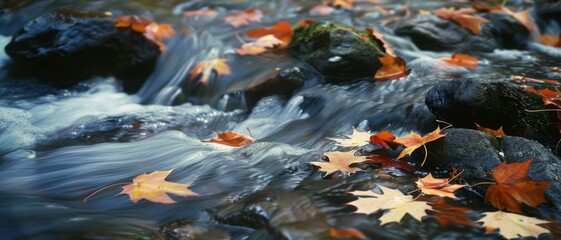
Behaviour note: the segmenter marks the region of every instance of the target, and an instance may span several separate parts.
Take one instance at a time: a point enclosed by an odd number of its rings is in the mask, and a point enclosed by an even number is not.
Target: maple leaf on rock
[[[425,144],[436,140],[447,135],[445,134],[440,134],[441,130],[439,127],[437,129],[430,133],[424,136],[420,136],[420,135],[412,131],[406,136],[395,139],[394,142],[404,145],[405,147],[397,158],[401,158],[407,155],[411,155],[411,153],[421,146],[425,147],[425,155],[427,150]]]
[[[476,123],[475,123],[477,130],[487,133],[495,137],[496,138],[502,139],[502,138],[506,137],[506,135],[503,130],[502,127],[502,126],[498,129],[495,130],[483,127],[480,125]]]
[[[189,80],[193,80],[196,76],[201,75],[201,76],[198,82],[202,84],[207,84],[213,71],[215,71],[218,78],[221,75],[227,75],[231,74],[231,69],[226,63],[228,60],[224,58],[217,58],[215,59],[210,59],[199,62],[194,68],[191,72]]]
[[[539,91],[533,88],[525,88],[526,91],[534,93],[540,95],[545,106],[546,105],[552,105],[558,108],[561,108],[561,92],[557,91],[553,91],[546,88],[546,89],[539,90]]]
[[[146,173],[139,175],[133,179],[133,183],[125,186],[120,194],[129,194],[131,201],[135,203],[142,199],[145,199],[153,202],[166,203],[166,204],[175,203],[175,201],[168,196],[167,193],[185,197],[194,196],[198,196],[197,194],[188,189],[189,184],[182,184],[165,181],[165,179],[173,170],[169,170],[167,171],[155,171],[149,174]]]
[[[221,144],[234,147],[240,147],[255,142],[255,139],[250,136],[244,134],[233,132],[228,132],[224,133],[216,133],[218,138],[214,139],[210,139],[208,142]]]
[[[378,69],[374,77],[377,79],[386,79],[393,80],[401,78],[407,76],[406,67],[405,62],[398,56],[394,56],[389,53],[382,57],[378,57],[378,59],[383,66],[379,69]]]
[[[439,17],[443,19],[447,19],[455,22],[464,28],[467,29],[476,34],[480,34],[481,31],[480,24],[490,22],[487,19],[476,16],[472,16],[473,13],[475,13],[475,10],[470,8],[463,8],[456,10],[453,8],[440,8],[435,11],[435,16]]]
[[[117,17],[115,27],[118,28],[125,28],[129,27],[133,30],[137,32],[143,33],[146,32],[146,27],[153,22],[151,20],[147,18],[136,16],[122,15],[124,16],[121,16]]]
[[[357,129],[353,127],[353,134],[349,135],[344,136],[347,138],[327,138],[327,140],[330,140],[335,142],[337,146],[348,147],[353,147],[366,145],[370,140],[370,138],[372,134],[368,131],[357,130]]]
[[[271,34],[275,37],[280,40],[285,44],[283,45],[288,45],[290,42],[293,33],[291,24],[289,22],[285,21],[280,21],[275,24],[275,25],[268,27],[263,27],[251,30],[246,32],[246,36],[253,38],[260,38],[265,36]]]
[[[119,16],[116,20],[115,27],[120,28],[125,28],[130,27],[134,31],[141,33],[143,33],[144,37],[155,44],[158,45],[161,51],[164,51],[166,47],[163,41],[170,38],[175,35],[175,31],[170,24],[159,24],[149,19],[143,17],[133,16],[129,16],[125,15],[123,16]]]
[[[238,48],[235,52],[241,55],[256,55],[265,52],[269,49],[273,49],[284,45],[284,42],[280,40],[273,35],[269,34],[262,37],[257,40],[258,41],[243,44],[239,50]]]
[[[366,161],[367,156],[355,156],[356,151],[343,152],[337,151],[332,152],[328,152],[324,154],[329,160],[329,162],[310,162],[312,165],[320,167],[320,170],[326,172],[326,176],[334,172],[339,171],[345,174],[353,173],[362,169],[349,166],[355,163],[360,163]]]
[[[242,11],[237,11],[224,18],[225,22],[237,28],[238,27],[240,26],[249,24],[251,22],[261,22],[261,20],[263,16],[261,11],[254,8],[249,8]]]
[[[370,214],[380,210],[388,210],[380,219],[382,225],[392,222],[400,222],[403,217],[408,214],[420,222],[422,217],[427,215],[425,210],[431,210],[432,208],[427,202],[421,201],[415,201],[411,195],[405,195],[398,190],[379,186],[383,192],[383,194],[378,194],[371,191],[354,191],[350,193],[360,198],[359,199],[349,203],[357,208],[356,213],[361,213]]]
[[[545,189],[550,186],[548,182],[538,182],[530,180],[527,175],[529,169],[532,161],[530,160],[520,163],[507,164],[504,162],[493,169],[493,177],[497,180],[495,184],[489,186],[485,194],[485,201],[490,203],[495,207],[500,210],[506,209],[515,213],[523,213],[520,204],[522,203],[535,208],[540,204],[546,202],[544,194]]]
[[[465,185],[453,184],[449,184],[449,178],[435,179],[430,172],[426,177],[419,179],[416,183],[418,187],[424,194],[440,196],[441,197],[447,197],[457,199],[453,192],[461,188],[465,187]]]
[[[486,216],[479,220],[488,231],[492,231],[495,229],[500,229],[500,234],[509,239],[523,237],[537,237],[541,234],[545,233],[549,233],[550,231],[538,225],[539,224],[545,224],[549,222],[535,218],[522,215],[500,211],[495,212],[486,212],[484,213]]]

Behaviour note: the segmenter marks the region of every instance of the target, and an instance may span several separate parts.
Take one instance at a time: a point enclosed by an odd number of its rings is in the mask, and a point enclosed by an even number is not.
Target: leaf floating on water
[[[453,8],[440,8],[435,11],[435,16],[439,17],[443,19],[447,19],[455,22],[464,28],[467,29],[476,34],[480,34],[481,31],[480,24],[489,22],[489,20],[476,16],[472,16],[473,13],[475,13],[475,10],[470,8],[463,8],[456,10],[452,7]]]
[[[411,195],[405,195],[398,190],[379,186],[382,190],[384,194],[377,194],[371,191],[354,191],[350,193],[360,198],[350,203],[350,204],[358,208],[357,209],[356,213],[361,213],[370,214],[380,210],[389,210],[380,219],[382,225],[392,222],[400,222],[403,217],[408,214],[420,222],[422,218],[427,215],[426,210],[431,210],[432,208],[427,202],[421,201],[415,201]]]
[[[353,173],[362,169],[349,166],[355,163],[360,163],[366,161],[367,156],[355,156],[356,151],[343,152],[337,151],[332,152],[328,152],[324,154],[326,155],[330,162],[310,162],[312,165],[320,167],[320,170],[324,172],[328,175],[334,172],[339,171],[346,174]]]
[[[293,33],[291,24],[289,22],[285,21],[280,21],[274,25],[270,27],[263,27],[255,29],[248,31],[245,33],[247,37],[254,38],[260,38],[265,36],[271,34],[275,37],[280,40],[285,44],[283,45],[288,45],[290,42]]]
[[[350,9],[353,7],[353,3],[351,1],[335,0],[331,2],[323,2],[317,5],[310,9],[310,14],[324,15],[328,15],[332,13],[333,13],[334,9],[339,9],[341,8]]]
[[[199,10],[191,10],[185,11],[183,12],[185,16],[212,16],[217,14],[217,11],[210,9],[201,9]]]
[[[236,28],[245,25],[249,24],[251,22],[261,22],[261,20],[263,16],[261,11],[253,8],[249,8],[242,11],[237,11],[224,18],[224,21],[229,24]]]
[[[217,58],[215,59],[210,59],[202,61],[196,65],[192,71],[191,70],[189,81],[192,81],[196,77],[200,75],[199,81],[198,82],[202,84],[207,84],[212,73],[214,71],[216,72],[217,78],[223,75],[227,75],[231,74],[231,69],[226,63],[228,60],[224,58]]]
[[[327,138],[327,140],[334,141],[338,146],[347,147],[353,147],[362,146],[368,144],[370,140],[371,134],[368,130],[368,132],[360,130],[357,130],[357,129],[353,127],[353,133],[350,135],[345,135],[345,138]]]
[[[218,138],[214,139],[210,139],[208,142],[221,144],[230,146],[235,147],[239,147],[247,145],[252,143],[256,140],[250,136],[244,134],[233,132],[228,132],[224,133],[216,133]]]
[[[149,174],[146,173],[139,175],[133,179],[133,183],[123,187],[123,191],[119,194],[129,194],[131,201],[135,203],[142,199],[145,199],[149,201],[168,204],[176,202],[169,197],[168,193],[184,197],[195,196],[199,196],[195,193],[188,189],[189,184],[182,184],[165,181],[165,179],[173,170],[169,170],[167,171],[155,171]]]
[[[452,65],[470,68],[476,68],[478,64],[479,60],[479,59],[465,54],[461,54],[455,53],[449,58],[448,57],[444,58],[441,58],[441,60],[447,63]]]
[[[170,24],[159,24],[149,19],[143,17],[135,16],[129,16],[125,15],[123,16],[119,16],[116,20],[115,27],[120,28],[125,28],[130,27],[134,31],[141,33],[150,41],[159,46],[160,51],[164,51],[166,47],[163,41],[172,37],[176,34],[173,28]]]
[[[428,195],[434,195],[442,197],[448,197],[454,199],[458,198],[452,193],[459,189],[465,187],[465,185],[453,184],[449,184],[449,178],[435,179],[430,172],[426,177],[417,179],[416,183],[421,192]]]
[[[550,222],[513,213],[511,213],[500,211],[496,212],[486,212],[484,213],[486,216],[479,220],[482,224],[488,231],[492,231],[496,229],[499,229],[501,235],[508,239],[523,237],[537,237],[541,234],[551,232],[547,229],[538,225],[541,224],[545,224]]]
[[[236,50],[236,54],[237,53],[241,55],[255,55],[263,53],[269,50],[270,49],[274,49],[279,47],[284,46],[284,42],[280,40],[273,35],[269,34],[262,37],[257,40],[258,41],[243,44],[240,48]]]
[[[407,135],[403,137],[395,139],[394,142],[402,144],[406,147],[400,154],[397,158],[401,158],[407,155],[411,155],[411,153],[421,146],[425,146],[425,144],[436,140],[447,135],[445,134],[440,134],[441,130],[442,129],[438,128],[430,133],[424,136],[420,136],[420,135],[412,131]]]

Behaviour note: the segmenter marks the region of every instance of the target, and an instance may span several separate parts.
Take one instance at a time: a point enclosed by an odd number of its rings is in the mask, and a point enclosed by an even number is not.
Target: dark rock
[[[456,129],[445,129],[441,132],[448,134],[442,140],[438,140],[434,142],[427,144],[429,155],[424,167],[428,169],[433,169],[437,167],[448,169],[455,168],[463,171],[461,176],[467,183],[472,184],[479,182],[493,181],[493,178],[487,177],[485,172],[491,172],[494,167],[501,163],[499,142],[492,136],[484,132],[468,129]],[[417,158],[422,160],[422,156],[416,155]]]
[[[113,75],[126,80],[137,80],[146,78],[151,72],[160,53],[158,46],[148,40],[140,33],[136,32],[129,28],[114,28],[115,20],[102,13],[66,11],[56,11],[42,16],[25,24],[23,28],[14,35],[11,41],[5,48],[6,53],[29,74],[35,74],[59,84],[70,84],[93,76],[104,75]],[[29,73],[30,69],[34,73]]]
[[[525,110],[544,109],[542,98],[533,93],[528,92],[513,84],[503,81],[488,81],[469,79],[451,81],[432,88],[427,95],[425,101],[430,111],[436,115],[437,119],[450,123],[457,128],[475,128],[475,123],[490,129],[497,129],[501,126],[507,135],[521,136],[538,141],[547,146],[554,146],[560,137],[558,131],[551,123],[555,118],[554,113],[546,112],[529,112]]]
[[[396,26],[395,33],[399,35],[409,37],[414,44],[421,50],[440,51],[450,51],[464,53],[470,53],[475,51],[484,52],[491,52],[496,49],[505,48],[524,48],[530,32],[521,24],[513,18],[507,15],[500,13],[485,13],[480,16],[487,18],[491,22],[481,24],[481,34],[475,34],[452,21],[443,19],[432,15],[426,15],[418,14],[411,18],[404,19]]]
[[[295,29],[291,41],[294,46],[291,49],[291,53],[296,56],[307,62],[332,81],[341,81],[349,79],[367,77],[373,77],[377,70],[382,66],[377,57],[385,56],[385,50],[382,43],[369,33],[349,27],[342,26],[327,22],[320,23],[316,22]]]
[[[551,185],[546,189],[545,194],[546,199],[551,203],[559,210],[561,210],[561,182],[558,180],[561,176],[561,159],[540,143],[520,137],[516,137],[506,136],[501,142],[501,148],[503,149],[505,156],[504,155],[506,163],[524,162],[530,159],[532,160],[528,174],[528,176],[531,180],[548,182]]]
[[[547,32],[548,29],[553,28],[554,31],[558,31],[559,26],[561,26],[561,4],[557,2],[558,3],[549,3],[541,4],[536,10],[536,14],[534,14],[537,23],[542,33]]]

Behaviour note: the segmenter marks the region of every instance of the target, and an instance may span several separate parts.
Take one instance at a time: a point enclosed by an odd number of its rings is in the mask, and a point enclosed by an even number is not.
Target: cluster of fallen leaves
[[[502,235],[508,238],[531,236],[537,236],[551,231],[539,225],[550,222],[523,215],[522,204],[535,208],[540,204],[546,203],[544,192],[549,185],[545,182],[535,182],[527,176],[532,161],[508,164],[504,162],[494,168],[492,174],[496,182],[475,184],[471,186],[489,184],[483,200],[499,210],[495,212],[484,212],[478,219],[474,219],[468,208],[455,206],[443,200],[447,198],[456,199],[455,192],[462,188],[472,188],[468,185],[451,183],[462,173],[453,172],[450,178],[434,178],[431,173],[416,180],[417,190],[404,194],[400,190],[379,186],[381,192],[365,191],[356,191],[350,192],[359,199],[349,203],[357,208],[356,213],[372,214],[381,212],[380,225],[395,222],[399,223],[406,214],[421,222],[425,218],[430,218],[435,220],[443,226],[451,224],[479,227],[484,227],[489,232],[498,230]],[[342,138],[331,138],[335,145],[347,148],[356,148],[369,144],[376,145],[383,149],[402,149],[397,157],[391,158],[387,154],[381,157],[380,150],[364,154],[365,150],[360,151],[354,150],[344,152],[336,151],[324,153],[327,161],[310,162],[328,175],[338,171],[347,175],[359,171],[365,171],[358,164],[378,163],[384,167],[397,168],[411,172],[416,170],[402,158],[421,147],[427,152],[425,145],[430,142],[445,137],[438,128],[432,132],[423,136],[413,132],[399,139],[386,130],[375,134],[353,128],[353,133]],[[481,131],[489,132],[496,136],[504,136],[502,129],[492,130],[479,126]],[[419,192],[418,196],[410,195],[415,192]]]
[[[555,89],[555,91],[546,88],[541,90],[537,90],[534,88],[527,87],[529,88],[525,88],[525,90],[539,95],[540,96],[541,96],[543,102],[546,107],[550,108],[551,111],[553,111],[557,112],[557,117],[561,123],[561,92],[559,90]],[[560,132],[561,134],[561,124],[557,123],[555,124]],[[526,110],[529,111],[533,111],[531,110]],[[541,110],[536,110],[539,111]]]
[[[155,44],[158,45],[161,51],[165,51],[166,46],[163,41],[170,38],[176,34],[173,28],[170,24],[159,24],[149,19],[143,17],[135,16],[131,16],[125,15],[123,16],[119,16],[116,20],[115,27],[120,28],[129,28],[136,32],[142,33],[146,38]]]

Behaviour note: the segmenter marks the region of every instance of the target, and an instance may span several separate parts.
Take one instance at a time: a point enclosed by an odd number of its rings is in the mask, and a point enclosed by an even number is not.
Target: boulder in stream
[[[356,29],[327,22],[316,22],[296,28],[292,37],[291,42],[294,46],[290,49],[292,54],[307,62],[315,68],[330,80],[335,81],[343,81],[347,79],[373,77],[378,69],[382,66],[378,59],[386,54],[382,43],[369,32]]]
[[[136,32],[129,28],[116,28],[114,19],[105,13],[93,12],[81,12],[66,10],[62,10],[45,14],[25,24],[13,37],[5,49],[6,53],[15,61],[15,68],[20,68],[25,74],[37,76],[41,79],[47,79],[52,82],[65,85],[94,76],[114,75],[125,80],[141,81],[150,74],[160,54],[159,47],[144,37],[142,33]],[[137,82],[137,87],[142,84]]]

